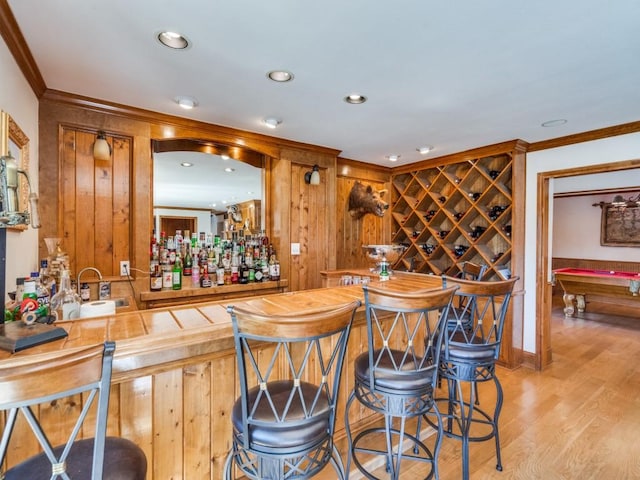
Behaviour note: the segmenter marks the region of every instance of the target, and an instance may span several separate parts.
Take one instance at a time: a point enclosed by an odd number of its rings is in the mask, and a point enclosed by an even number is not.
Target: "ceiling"
[[[7,0],[48,88],[340,150],[342,157],[391,167],[517,138],[532,142],[640,120],[640,3],[636,0],[600,0],[474,1],[403,0],[398,2],[362,0],[313,2],[300,0],[193,0],[186,2],[147,0]],[[192,43],[187,50],[172,50],[160,45],[155,36],[164,29],[182,32]],[[266,79],[267,71],[282,68],[295,74],[292,82],[276,83]],[[195,97],[199,105],[191,111],[181,110],[173,99],[179,95]],[[350,106],[342,99],[353,92],[367,96],[368,102]],[[267,116],[283,121],[276,130],[269,130],[260,122]],[[565,119],[567,124],[542,128],[542,122]],[[426,144],[435,147],[428,157],[415,150]],[[385,156],[401,155],[394,165]]]

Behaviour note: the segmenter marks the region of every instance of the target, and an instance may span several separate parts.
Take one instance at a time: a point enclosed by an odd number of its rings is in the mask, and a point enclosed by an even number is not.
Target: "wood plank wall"
[[[361,181],[364,185],[370,185],[377,190],[387,189],[387,193],[382,197],[387,203],[391,203],[391,169],[380,167],[338,157],[337,173],[336,215],[337,223],[336,237],[337,257],[336,269],[365,268],[370,265],[362,245],[390,243],[391,236],[391,208],[381,217],[368,214],[359,219],[352,218],[348,211],[348,201],[350,192],[356,181]]]
[[[289,280],[289,289],[294,290],[321,286],[320,270],[336,268],[335,234],[336,150],[256,134],[48,90],[40,100],[39,168],[42,227],[39,231],[39,254],[42,259],[47,255],[44,237],[66,237],[64,248],[75,257],[74,274],[85,266],[97,266],[106,274],[119,271],[119,261],[128,258],[133,269],[148,271],[150,234],[153,228],[153,170],[152,141],[156,139],[195,139],[222,145],[231,149],[249,150],[263,155],[266,160],[264,213],[267,223],[267,232],[279,255],[281,266],[281,277]],[[91,146],[98,130],[105,131],[113,148],[112,170],[106,172],[103,165],[95,165],[93,175],[84,166],[86,161],[93,165]],[[304,174],[317,164],[320,168],[322,184],[312,188],[304,183]],[[98,243],[92,254],[81,254],[75,244],[70,249],[67,243],[74,242],[81,246],[93,234]],[[103,213],[96,219],[88,206],[97,202],[105,211],[112,207],[111,228]],[[134,270],[136,291],[148,290],[149,275]],[[290,242],[301,242],[301,256],[293,258],[290,254]],[[66,147],[65,132],[78,137],[72,141],[80,146],[73,151]],[[63,221],[65,214],[76,222],[82,220],[83,225],[66,226]],[[97,188],[104,176],[112,185]],[[304,223],[313,218],[315,224],[304,230]],[[293,188],[297,189],[296,198],[291,197]],[[105,193],[113,198],[102,198]],[[80,194],[87,202],[79,200]]]
[[[62,247],[69,255],[72,274],[77,274],[82,268],[90,266],[98,268],[105,277],[119,275],[119,261],[132,258],[130,213],[131,197],[131,140],[127,138],[108,138],[112,152],[111,160],[97,162],[93,157],[94,133],[85,132],[72,127],[62,126],[62,131],[60,219],[62,231]]]

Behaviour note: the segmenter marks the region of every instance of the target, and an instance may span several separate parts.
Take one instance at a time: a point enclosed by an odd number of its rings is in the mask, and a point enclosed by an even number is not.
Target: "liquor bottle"
[[[161,270],[160,265],[156,264],[151,272],[150,279],[150,291],[161,291],[163,284],[163,279]]]
[[[279,262],[275,254],[272,254],[270,258],[269,265],[269,277],[271,281],[279,281],[280,279],[280,267]]]
[[[167,258],[167,262],[161,265],[162,277],[162,289],[172,289],[173,283],[173,275],[172,271],[171,266],[168,262]]]
[[[173,265],[172,272],[172,290],[180,290],[182,287],[182,262],[179,254],[176,254],[176,260]]]
[[[191,246],[190,244],[186,244],[186,249],[183,266],[183,276],[188,277],[192,276],[192,268],[194,263],[192,258],[191,251]]]
[[[241,284],[245,284],[249,283],[249,267],[246,263],[245,257],[243,254],[241,257],[241,263],[239,267],[239,283]]]
[[[203,268],[196,263],[194,263],[192,267],[192,273],[191,278],[192,284],[195,288],[196,287],[200,285],[201,273],[203,269]]]
[[[80,293],[81,301],[84,303],[90,301],[90,288],[88,283],[84,282],[80,285]]]
[[[260,259],[259,259],[256,261],[254,261],[254,276],[255,282],[263,282],[262,263]]]
[[[381,262],[380,265],[379,280],[382,281],[387,281],[391,278],[390,277],[388,269],[387,262]]]
[[[470,197],[475,201],[478,200],[481,195],[481,193],[479,192],[469,192],[468,195]]]
[[[64,269],[61,273],[61,281],[59,290],[51,299],[50,305],[52,314],[56,320],[64,320],[75,319],[79,317],[81,300],[78,294],[71,288],[71,281],[69,269]]]
[[[200,287],[205,288],[211,287],[212,286],[212,282],[208,272],[208,269],[206,265],[203,265],[203,269],[202,267],[203,272],[200,278]]]

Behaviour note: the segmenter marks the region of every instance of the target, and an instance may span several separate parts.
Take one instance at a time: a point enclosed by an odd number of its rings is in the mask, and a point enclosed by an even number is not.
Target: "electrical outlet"
[[[120,261],[120,276],[129,276],[130,272],[130,262],[127,260],[123,261]]]

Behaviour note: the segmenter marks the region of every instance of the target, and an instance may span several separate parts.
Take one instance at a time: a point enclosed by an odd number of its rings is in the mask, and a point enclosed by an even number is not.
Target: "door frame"
[[[552,360],[551,329],[552,289],[549,257],[551,253],[549,246],[552,231],[549,224],[551,208],[553,207],[549,184],[551,179],[592,174],[634,169],[640,169],[640,160],[622,161],[567,169],[541,172],[537,176],[537,205],[538,217],[536,240],[536,303],[539,307],[536,316],[536,370],[542,370],[551,364]]]

